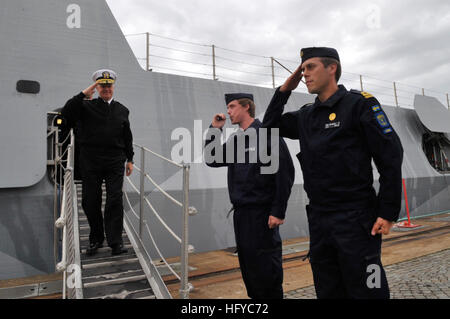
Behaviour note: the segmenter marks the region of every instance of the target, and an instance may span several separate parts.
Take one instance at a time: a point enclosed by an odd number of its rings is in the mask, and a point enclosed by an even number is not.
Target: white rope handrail
[[[181,281],[181,280],[180,276],[176,273],[167,261],[163,256],[156,243],[153,236],[152,235],[150,230],[146,221],[144,221],[146,229],[155,248],[158,254],[168,268],[177,279]],[[137,233],[135,227],[130,222],[130,227],[132,228],[135,233]],[[150,255],[147,251],[145,247],[145,245],[143,248],[146,252],[149,257]],[[129,221],[128,217],[127,218]]]
[[[147,173],[144,173],[144,175],[157,189],[169,199],[173,202],[180,207],[184,206],[183,205],[182,203],[177,200],[160,187]],[[136,169],[140,172],[142,172],[140,168],[135,165],[134,166],[135,170]]]
[[[181,244],[182,241],[174,232],[164,221],[159,215],[153,207],[147,198],[144,198],[144,199],[147,203],[152,211],[153,211],[155,215],[159,220],[161,223],[172,236]]]
[[[133,208],[126,192],[124,192],[125,197],[132,212],[137,219],[139,219],[139,217]]]
[[[146,198],[144,198],[144,199],[149,207],[153,212],[154,214],[158,219],[161,223],[166,229],[177,241],[181,243],[181,240],[174,232],[165,222],[160,216],[151,204],[149,200]],[[140,194],[139,190],[137,189],[131,181],[129,177],[126,177],[128,181],[138,194]]]
[[[154,246],[160,257],[166,265],[171,272],[177,277],[177,279],[181,281],[181,279],[180,277],[173,269],[163,256],[159,249],[158,248],[153,237],[146,221],[144,221],[145,226]]]
[[[133,145],[138,147],[166,161],[180,168],[184,168],[182,167],[184,166],[171,160],[159,154],[154,152],[147,148],[137,144],[133,143]]]

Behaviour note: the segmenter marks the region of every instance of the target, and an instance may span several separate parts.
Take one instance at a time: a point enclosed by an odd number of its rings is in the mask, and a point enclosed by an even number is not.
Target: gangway
[[[188,253],[194,250],[187,242],[187,226],[188,216],[195,214],[195,209],[188,206],[189,180],[189,165],[173,164],[183,169],[183,201],[179,202],[157,185],[145,171],[143,165],[139,168],[136,164],[136,169],[141,175],[141,185],[139,190],[134,186],[129,178],[125,179],[138,194],[141,199],[141,212],[137,215],[130,202],[127,194],[124,190],[124,208],[128,204],[132,214],[124,213],[124,230],[123,234],[124,246],[129,251],[117,256],[112,256],[110,247],[99,248],[94,256],[87,256],[85,250],[89,243],[89,227],[87,219],[82,209],[81,184],[74,181],[74,156],[75,138],[72,130],[62,143],[55,139],[54,148],[55,159],[50,163],[55,163],[55,171],[61,171],[59,182],[62,190],[58,203],[60,203],[60,214],[54,226],[62,232],[61,260],[56,266],[56,270],[63,273],[62,299],[171,299],[172,297],[149,253],[149,248],[144,245],[142,238],[144,226],[152,240],[155,248],[163,261],[165,260],[157,246],[142,213],[142,203],[146,202],[161,222],[181,244],[181,276],[175,273],[170,265],[166,263],[167,267],[172,271],[181,282],[180,294],[182,298],[188,298],[189,291],[193,288],[187,281]],[[176,235],[158,214],[144,194],[144,177],[151,181],[166,196],[180,206],[183,213],[183,230],[182,239]],[[134,215],[138,220],[139,230],[134,229],[131,219]],[[165,158],[144,147],[138,146],[146,152],[150,152],[163,159]],[[106,199],[105,188],[103,184],[102,208]],[[62,147],[69,141],[65,151]],[[58,181],[55,174],[55,184]]]

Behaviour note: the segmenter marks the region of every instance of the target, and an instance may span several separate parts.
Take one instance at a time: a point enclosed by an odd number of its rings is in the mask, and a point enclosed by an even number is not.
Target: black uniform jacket
[[[230,200],[234,208],[249,206],[265,206],[273,217],[284,219],[288,202],[295,176],[295,171],[292,160],[287,147],[283,139],[279,137],[279,166],[277,171],[272,174],[261,174],[261,167],[271,165],[262,163],[258,154],[256,162],[250,160],[250,152],[257,152],[259,155],[258,147],[254,147],[248,138],[245,138],[245,159],[239,160],[237,148],[239,144],[237,141],[240,137],[241,130],[232,135],[223,146],[223,159],[219,164],[218,162],[206,163],[209,167],[228,167],[228,185]],[[233,163],[227,163],[226,158],[226,151],[228,143],[233,143],[234,151],[234,156]],[[254,128],[257,135],[259,145],[261,122],[256,118],[249,128]],[[271,154],[270,135],[268,131],[268,154]],[[212,138],[206,140],[205,147],[214,140],[215,136],[210,137]],[[209,129],[213,129],[211,125]]]
[[[266,112],[263,123],[266,127],[280,127],[280,135],[292,139],[299,139],[301,151],[297,156],[302,168],[304,179],[304,187],[310,200],[310,205],[318,209],[331,211],[361,209],[375,207],[378,216],[391,221],[397,221],[401,206],[402,183],[401,168],[403,156],[403,149],[399,138],[377,100],[369,93],[352,90],[348,92],[344,86],[340,85],[336,93],[323,103],[317,98],[315,103],[305,105],[297,111],[282,114],[291,92],[281,92],[277,89]],[[373,186],[372,158],[380,174],[380,188],[377,196]]]
[[[78,126],[78,136],[77,137],[83,151],[89,152],[89,154],[107,156],[126,156],[127,161],[132,161],[134,156],[129,118],[129,110],[120,103],[114,100],[109,104],[100,98],[89,100],[84,100],[85,95],[82,92],[68,101],[61,112],[70,127]]]

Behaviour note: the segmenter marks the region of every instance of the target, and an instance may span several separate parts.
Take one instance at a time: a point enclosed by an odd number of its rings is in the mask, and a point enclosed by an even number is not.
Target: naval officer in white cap
[[[132,173],[134,156],[128,109],[119,102],[113,99],[114,87],[118,76],[113,70],[103,69],[93,73],[93,84],[68,101],[61,112],[70,127],[78,126],[77,138],[80,146],[80,163],[83,187],[82,188],[82,206],[90,226],[89,246],[86,250],[87,255],[93,255],[102,247],[106,235],[107,244],[112,250],[112,255],[117,255],[127,252],[123,245],[122,235],[123,229],[123,208],[122,189],[124,173],[128,176]],[[106,203],[103,217],[101,208],[102,200],[102,184],[104,180],[106,187]],[[99,97],[93,100],[93,96],[97,89]]]

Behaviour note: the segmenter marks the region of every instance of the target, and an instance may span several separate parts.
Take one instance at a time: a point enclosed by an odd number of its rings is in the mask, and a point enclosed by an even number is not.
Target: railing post
[[[188,164],[184,164],[183,167],[183,221],[181,256],[181,276],[180,299],[189,299],[188,273],[188,239],[189,205],[189,172],[190,168]]]
[[[140,178],[140,203],[139,224],[139,235],[142,240],[143,227],[144,207],[144,203],[145,183],[145,151],[143,146],[141,146],[141,157]]]
[[[212,45],[212,54],[213,70],[213,80],[217,80],[216,75],[216,69],[215,52],[215,45]]]
[[[396,105],[397,107],[399,106],[397,93],[396,82],[393,83],[394,87],[394,93]]]
[[[423,87],[422,90],[422,95],[425,96],[425,91]]]
[[[449,110],[450,110],[450,104],[449,95],[447,92],[446,96],[447,98],[447,102]]]
[[[58,208],[59,210],[58,201],[59,200],[58,195],[57,176],[59,152],[58,144],[59,138],[59,130],[60,129],[56,128],[54,136],[54,192],[54,223],[58,218]],[[54,226],[54,254],[55,268],[59,261],[59,236],[58,229]]]
[[[274,59],[275,58],[271,57],[271,63],[272,77],[272,81],[273,87],[275,90],[275,76],[274,63]]]
[[[149,71],[150,67],[150,60],[149,62],[150,55],[150,51],[149,53],[150,47],[150,35],[148,31],[146,34],[146,71]]]
[[[362,75],[360,75],[360,81],[361,91],[364,91],[363,84]]]

